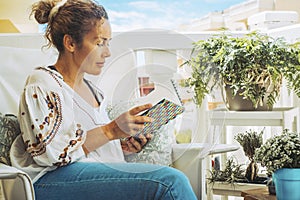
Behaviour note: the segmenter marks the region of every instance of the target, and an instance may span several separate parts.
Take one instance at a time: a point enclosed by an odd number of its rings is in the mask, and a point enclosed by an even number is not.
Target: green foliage
[[[235,37],[225,34],[215,35],[206,40],[201,40],[194,43],[191,58],[183,64],[188,64],[192,69],[192,76],[186,80],[186,84],[194,89],[195,95],[195,100],[197,105],[201,105],[203,98],[219,85],[222,88],[227,83],[233,90],[233,95],[242,95],[244,98],[252,101],[255,107],[262,104],[263,98],[267,97],[269,106],[273,105],[279,97],[283,77],[287,80],[288,88],[293,91],[300,97],[300,52],[298,43],[291,45],[286,43],[282,38],[274,39],[266,35],[257,32],[253,32],[240,37]]]
[[[210,176],[208,179],[210,183],[212,183],[216,181],[218,181],[230,183],[232,184],[236,182],[240,182],[247,181],[247,180],[245,177],[245,169],[243,169],[242,165],[235,162],[231,156],[226,162],[226,165],[224,170],[220,170],[212,169],[212,171],[210,171]]]
[[[257,131],[248,130],[250,131],[245,131],[245,133],[239,133],[235,136],[234,137],[235,141],[236,139],[242,147],[245,154],[249,159],[250,161],[254,161],[255,150],[258,148],[260,148],[263,142],[263,137],[262,139],[263,131],[265,130],[263,130],[259,133],[255,132]]]
[[[299,134],[290,132],[286,129],[282,133],[267,140],[260,148],[256,149],[255,155],[255,159],[261,162],[262,166],[265,166],[269,175],[270,175],[278,169],[283,168],[300,168],[300,139]]]

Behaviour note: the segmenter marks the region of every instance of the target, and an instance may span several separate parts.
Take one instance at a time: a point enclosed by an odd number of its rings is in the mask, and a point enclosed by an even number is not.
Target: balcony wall
[[[274,4],[273,0],[251,0],[243,3],[232,6],[225,10],[226,14],[227,12],[228,14],[226,17],[226,21],[227,23],[231,23],[239,21],[243,21],[246,22],[248,17],[259,12],[267,10],[273,10],[274,8]]]
[[[182,26],[178,28],[180,30],[197,32],[205,30],[205,31],[209,31],[218,30],[223,27],[225,27],[224,20],[224,13],[222,12],[212,12],[207,15],[199,19],[195,20],[190,24],[185,26]]]
[[[30,19],[31,5],[37,0],[11,0],[7,1],[5,0],[1,0],[0,3],[0,19],[6,20],[10,20],[18,30],[18,32],[27,33],[38,32],[38,25],[31,17]],[[6,32],[9,30],[5,30],[2,32]]]

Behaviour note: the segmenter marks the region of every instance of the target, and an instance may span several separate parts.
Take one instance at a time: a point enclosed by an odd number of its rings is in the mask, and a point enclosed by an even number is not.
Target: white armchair
[[[0,37],[0,58],[1,62],[0,67],[1,72],[0,79],[0,94],[1,98],[0,111],[3,114],[9,113],[17,115],[19,96],[22,90],[26,77],[35,66],[52,64],[55,61],[56,55],[54,51],[50,50],[42,51],[41,47],[45,42],[43,36],[39,34],[2,34]],[[174,167],[182,171],[187,175],[198,198],[199,199],[206,199],[205,175],[207,167],[206,159],[208,155],[238,150],[238,146],[234,145],[229,145],[219,144],[215,145],[202,143],[193,143],[191,144],[174,144],[173,149],[172,156]],[[34,199],[34,189],[31,181],[28,175],[20,170],[4,164],[0,164],[0,199],[11,200]]]
[[[30,177],[25,173],[13,167],[0,163],[0,177],[1,183],[0,188],[0,199],[9,200],[33,200],[35,196],[34,194],[34,190]]]

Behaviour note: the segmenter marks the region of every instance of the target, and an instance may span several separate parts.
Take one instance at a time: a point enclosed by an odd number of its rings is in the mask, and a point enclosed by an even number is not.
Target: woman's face
[[[79,67],[79,72],[83,72],[94,75],[98,75],[101,73],[101,69],[104,67],[105,59],[110,56],[109,43],[111,39],[111,29],[110,24],[108,20],[104,20],[104,23],[98,22],[96,26],[87,34],[83,38],[82,46],[76,49],[75,54],[76,52],[75,58],[77,61]]]

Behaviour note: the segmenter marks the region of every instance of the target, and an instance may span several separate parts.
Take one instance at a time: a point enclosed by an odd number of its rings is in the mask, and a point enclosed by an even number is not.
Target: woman
[[[108,123],[106,115],[102,110],[103,96],[97,87],[83,77],[85,73],[95,75],[100,74],[106,58],[110,56],[108,45],[111,38],[111,30],[107,14],[103,7],[90,0],[71,0],[59,3],[55,0],[42,0],[33,5],[32,12],[39,24],[47,23],[46,36],[50,45],[54,45],[59,53],[57,61],[54,65],[37,68],[28,78],[20,101],[19,118],[22,134],[14,143],[11,152],[13,166],[21,169],[29,174],[33,181],[37,199],[177,199],[196,199],[188,180],[182,173],[172,168],[159,166],[124,162],[124,152],[139,152],[152,135],[140,136],[140,143],[130,136],[142,129],[145,122],[151,122],[151,118],[137,115],[152,106],[148,104],[136,107],[124,113],[114,120]]]

